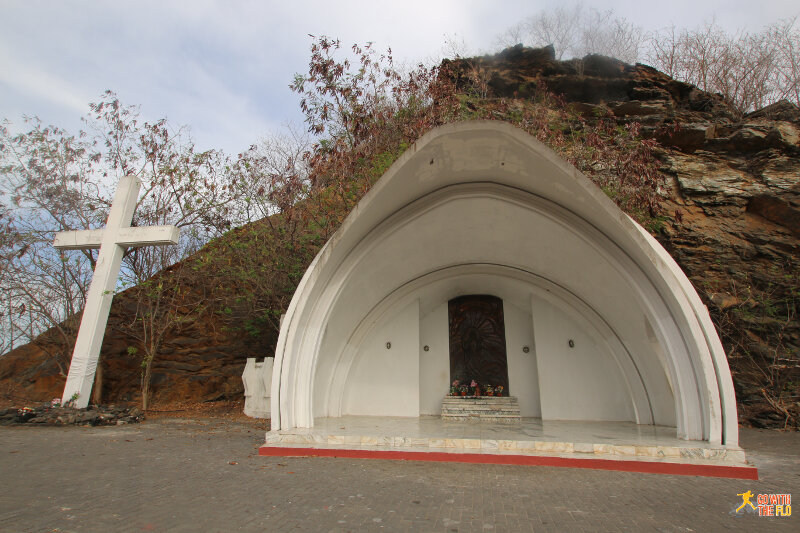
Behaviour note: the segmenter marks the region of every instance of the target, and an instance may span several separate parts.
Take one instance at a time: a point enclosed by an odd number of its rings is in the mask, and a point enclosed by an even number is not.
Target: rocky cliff
[[[542,86],[561,96],[588,121],[603,120],[640,125],[643,135],[659,141],[656,152],[666,184],[663,211],[653,232],[689,276],[710,310],[728,352],[740,406],[740,419],[758,426],[797,425],[800,411],[800,323],[796,317],[800,301],[800,109],[785,101],[743,116],[718,95],[708,94],[644,65],[631,66],[599,55],[563,62],[555,60],[552,48],[528,49],[517,46],[497,55],[448,62],[450,70],[461,85],[479,89],[482,97],[509,99],[532,98]],[[156,400],[212,399],[234,397],[242,393],[240,376],[246,357],[266,356],[275,338],[253,338],[226,327],[210,315],[187,325],[168,338],[154,367],[153,386]],[[28,345],[0,358],[0,385],[17,398],[45,399],[59,395],[63,377],[41,349]],[[130,303],[124,294],[116,297],[103,350],[103,394],[106,401],[135,400],[140,373],[136,360],[126,352],[131,342],[113,326],[131,312]]]

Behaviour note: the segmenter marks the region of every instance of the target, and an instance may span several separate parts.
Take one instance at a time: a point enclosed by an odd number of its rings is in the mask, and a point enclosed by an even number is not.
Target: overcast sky
[[[19,130],[22,114],[38,116],[41,120],[77,132],[90,102],[98,101],[105,89],[115,90],[123,103],[140,105],[143,116],[151,120],[166,116],[175,125],[188,125],[199,148],[220,148],[234,154],[290,121],[301,123],[297,97],[288,88],[295,72],[306,72],[311,40],[308,34],[335,36],[348,45],[373,41],[380,48],[391,46],[397,60],[413,63],[441,54],[446,40],[463,40],[471,51],[490,52],[500,32],[542,9],[560,3],[541,0],[409,0],[385,2],[380,0],[280,1],[111,1],[0,0],[0,113]],[[613,0],[583,3],[601,10],[609,9],[650,31],[673,23],[679,27],[694,27],[713,17],[725,28],[757,31],[765,25],[800,13],[797,0],[703,0],[635,1]]]

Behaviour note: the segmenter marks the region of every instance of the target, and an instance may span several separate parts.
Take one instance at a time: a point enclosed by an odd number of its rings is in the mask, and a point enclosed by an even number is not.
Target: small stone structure
[[[271,401],[270,403],[273,365],[274,358],[270,357],[266,357],[262,363],[256,362],[256,358],[248,358],[242,376],[245,392],[245,399],[244,414],[254,418],[270,418]]]
[[[447,396],[443,399],[441,420],[486,422],[519,423],[521,419],[519,403],[517,397],[469,397]]]

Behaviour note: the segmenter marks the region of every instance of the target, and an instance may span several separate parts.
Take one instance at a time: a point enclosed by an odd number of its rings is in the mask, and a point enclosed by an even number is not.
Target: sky
[[[538,11],[562,4],[551,0],[377,0],[285,1],[209,0],[158,1],[0,0],[0,117],[9,120],[12,131],[23,130],[22,115],[39,117],[45,124],[54,124],[75,133],[83,126],[80,119],[87,114],[89,102],[97,102],[107,88],[114,91],[124,105],[138,105],[145,120],[168,118],[173,125],[187,125],[199,149],[220,148],[233,155],[291,123],[302,127],[298,96],[289,90],[294,73],[306,73],[312,34],[338,38],[345,44],[373,42],[379,50],[391,46],[395,60],[411,65],[441,56],[448,42],[463,42],[469,52],[496,52],[496,38],[506,29]],[[758,31],[765,25],[800,14],[797,0],[691,0],[649,1],[612,0],[582,3],[586,7],[612,11],[649,31],[671,25],[692,28],[712,19],[728,30]]]

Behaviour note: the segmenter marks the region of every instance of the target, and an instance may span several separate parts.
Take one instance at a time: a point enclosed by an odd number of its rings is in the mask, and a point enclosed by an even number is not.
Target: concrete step
[[[497,399],[500,401],[489,401],[481,399],[472,399],[467,398],[463,399],[450,399],[443,401],[443,404],[452,405],[499,405],[497,406],[506,405],[513,405],[519,403],[513,399]]]
[[[444,400],[449,401],[486,401],[495,402],[512,401],[516,401],[516,397],[508,396],[451,396],[449,395],[444,397]]]
[[[442,412],[484,412],[488,413],[495,412],[509,412],[513,413],[519,411],[519,407],[495,408],[488,406],[479,406],[477,407],[474,406],[470,407],[443,407]]]
[[[470,397],[448,396],[443,399],[442,420],[467,421],[516,422],[520,422],[521,418],[519,405],[517,397]]]
[[[480,417],[472,416],[474,417],[466,416],[443,416],[442,420],[446,421],[461,422],[473,422],[478,423],[482,422],[489,423],[514,423],[518,424],[521,423],[521,418],[517,417]]]

